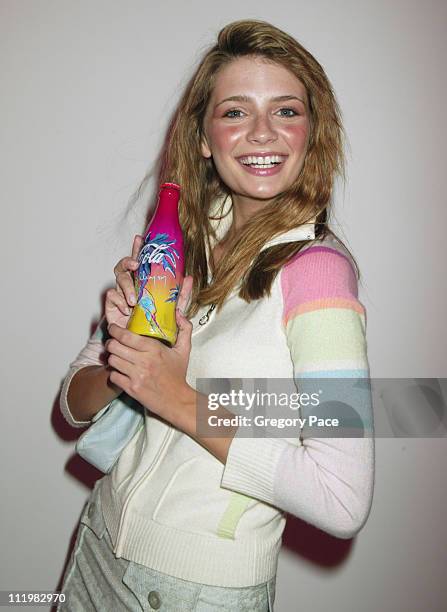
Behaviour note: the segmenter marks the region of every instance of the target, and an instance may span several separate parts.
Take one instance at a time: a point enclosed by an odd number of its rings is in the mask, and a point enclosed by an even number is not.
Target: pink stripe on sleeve
[[[284,302],[283,320],[288,320],[292,311],[296,312],[299,307],[308,302],[338,298],[348,301],[356,300],[358,295],[357,280],[352,264],[346,256],[329,247],[315,246],[299,253],[282,269],[281,284]]]

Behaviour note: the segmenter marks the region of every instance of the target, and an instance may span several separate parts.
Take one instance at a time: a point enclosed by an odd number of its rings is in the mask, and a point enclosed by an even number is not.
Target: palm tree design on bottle
[[[165,337],[167,337],[157,321],[156,315],[157,311],[155,301],[149,290],[147,289],[146,284],[151,274],[151,265],[155,263],[162,265],[164,271],[168,271],[175,279],[176,258],[179,259],[179,253],[173,246],[177,240],[170,239],[167,233],[157,233],[155,237],[151,240],[151,232],[148,232],[138,258],[139,264],[137,279],[137,289],[138,293],[137,304],[144,310],[145,316],[149,323],[153,331],[159,332]],[[170,297],[164,302],[176,302],[179,292],[179,284],[170,290]]]
[[[180,287],[177,283],[175,287],[170,289],[170,295],[166,302],[176,302],[180,291]]]

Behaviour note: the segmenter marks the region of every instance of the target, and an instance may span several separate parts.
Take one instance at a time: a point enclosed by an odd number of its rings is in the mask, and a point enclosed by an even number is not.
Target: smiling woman
[[[293,37],[265,22],[247,20],[228,24],[203,58],[182,95],[168,135],[158,181],[182,185],[179,213],[184,237],[186,275],[178,300],[176,344],[171,348],[125,329],[135,298],[132,272],[136,270],[141,237],[135,236],[131,257],[123,257],[115,266],[116,288],[107,293],[104,318],[67,373],[61,397],[61,411],[74,427],[88,426],[118,394],[139,404],[145,416],[144,425],[127,444],[113,468],[95,487],[62,588],[67,597],[67,610],[133,610],[150,609],[243,612],[273,611],[277,563],[287,512],[339,538],[352,538],[364,526],[371,508],[374,477],[374,450],[367,352],[365,309],[358,300],[356,264],[327,224],[335,175],[343,173],[343,134],[338,106],[322,66]],[[212,416],[221,427],[211,435],[199,427],[208,398],[198,381],[221,382],[290,381],[284,392],[312,391],[312,383],[342,378],[338,391],[365,423],[358,437],[344,437],[335,425],[337,401],[325,403],[320,414],[334,432],[319,438],[308,432],[302,406],[292,423],[293,435],[286,438],[276,414],[268,425],[282,431],[275,437],[244,437],[243,424],[226,405],[213,406]],[[264,406],[252,405],[251,414],[255,416]]]

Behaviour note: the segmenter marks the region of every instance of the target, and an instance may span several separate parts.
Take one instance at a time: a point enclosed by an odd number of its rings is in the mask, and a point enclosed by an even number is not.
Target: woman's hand
[[[115,324],[125,329],[136,301],[134,282],[131,272],[137,271],[138,263],[137,257],[144,240],[143,236],[135,235],[133,244],[131,257],[123,257],[114,268],[114,272],[116,279],[116,289],[110,289],[106,292],[105,311],[105,316],[108,324]]]
[[[112,323],[108,328],[111,339],[106,342],[106,349],[110,354],[108,363],[113,368],[109,376],[111,382],[118,386],[152,412],[174,424],[185,403],[192,401],[196,392],[186,381],[186,377],[191,347],[192,324],[183,314],[180,309],[185,309],[190,297],[192,286],[192,276],[186,276],[183,282],[176,310],[176,319],[178,327],[178,336],[175,344],[171,349],[155,338],[141,336],[116,324]]]
[[[224,437],[206,437],[197,432],[198,408],[200,399],[206,407],[207,397],[191,387],[186,380],[186,374],[190,357],[192,324],[177,307],[176,312],[177,325],[179,329],[176,343],[171,349],[156,339],[138,335],[113,323],[108,328],[111,339],[106,342],[106,349],[110,352],[109,363],[112,370],[109,376],[111,382],[119,387],[149,410],[191,437],[216,457],[222,464],[226,463],[230,446],[237,431],[237,426],[226,427]],[[177,305],[185,310],[192,290],[192,276],[187,276],[184,280]],[[235,415],[222,407],[215,414],[228,420]]]

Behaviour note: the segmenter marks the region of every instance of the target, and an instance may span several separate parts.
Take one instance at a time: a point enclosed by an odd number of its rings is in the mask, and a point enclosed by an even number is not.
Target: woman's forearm
[[[69,385],[67,395],[67,402],[70,412],[75,420],[80,421],[88,421],[92,419],[96,413],[113,400],[123,391],[120,388],[109,381],[110,367],[103,365],[94,365],[85,367],[76,372]]]

